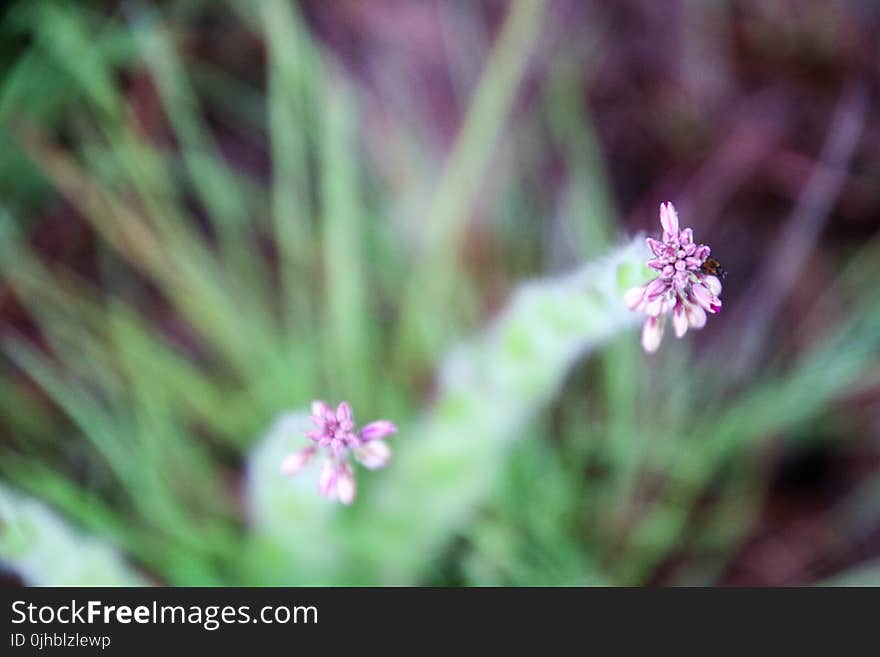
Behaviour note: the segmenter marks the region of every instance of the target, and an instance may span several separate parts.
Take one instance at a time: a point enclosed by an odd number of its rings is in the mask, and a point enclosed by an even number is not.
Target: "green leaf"
[[[139,586],[148,582],[126,564],[115,547],[104,540],[83,534],[71,527],[45,504],[0,485],[0,561],[17,573],[30,585],[75,586]]]

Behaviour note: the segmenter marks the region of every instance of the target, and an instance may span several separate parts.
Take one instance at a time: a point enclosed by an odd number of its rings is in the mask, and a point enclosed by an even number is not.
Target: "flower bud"
[[[360,438],[365,441],[370,441],[384,438],[397,432],[397,428],[392,422],[385,420],[380,420],[368,424],[361,429],[360,434]]]
[[[353,472],[349,464],[343,463],[338,466],[337,471],[336,494],[340,502],[346,505],[350,504],[354,501],[356,494],[356,485]]]
[[[386,465],[390,459],[391,455],[391,451],[386,442],[379,440],[374,440],[363,445],[355,450],[355,456],[360,463],[369,469],[377,469]]]
[[[282,474],[290,476],[301,472],[310,463],[316,452],[316,449],[313,445],[299,450],[289,455],[282,461],[281,468]]]
[[[321,495],[330,499],[336,499],[337,495],[337,467],[332,459],[327,459],[324,463],[319,478],[319,491]]]

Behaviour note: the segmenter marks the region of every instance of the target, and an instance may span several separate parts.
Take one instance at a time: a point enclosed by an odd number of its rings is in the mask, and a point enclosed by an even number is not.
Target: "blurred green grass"
[[[31,197],[5,195],[0,260],[4,281],[33,322],[31,330],[3,333],[1,476],[5,482],[51,505],[66,522],[117,545],[153,581],[183,586],[266,583],[537,585],[648,583],[669,556],[687,552],[692,558],[691,582],[712,583],[734,555],[754,519],[766,475],[754,462],[766,444],[836,414],[835,402],[876,369],[880,347],[880,293],[876,290],[877,246],[869,242],[826,292],[853,301],[850,310],[804,351],[761,364],[744,386],[724,380],[725,363],[711,353],[696,357],[687,343],[667,344],[658,359],[646,360],[626,319],[612,340],[588,360],[566,355],[546,376],[540,372],[549,347],[531,342],[543,324],[574,322],[588,336],[636,270],[592,292],[608,296],[580,316],[575,308],[592,297],[548,307],[511,337],[511,354],[464,346],[487,320],[486,299],[509,298],[520,279],[542,276],[551,265],[533,227],[560,206],[577,255],[587,261],[621,248],[613,196],[580,89],[578,66],[564,51],[554,57],[534,111],[512,112],[529,57],[542,31],[544,2],[512,3],[448,157],[425,148],[424,117],[402,114],[386,124],[379,145],[367,142],[361,109],[371,98],[315,40],[293,4],[270,0],[229,4],[231,13],[265,41],[266,93],[223,73],[185,50],[186,12],[143,8],[112,18],[71,3],[19,3],[8,27],[32,38],[3,81],[0,113],[5,129],[1,169],[33,194],[59,194],[101,238],[92,275],[44,259],[29,243]],[[283,410],[306,408],[312,398],[348,399],[361,417],[391,417],[402,426],[399,469],[360,477],[364,497],[351,509],[335,510],[299,481],[284,489],[303,505],[280,534],[287,543],[254,542],[243,476],[250,451]],[[445,353],[461,353],[468,367],[498,375],[521,346],[534,362],[535,391],[477,384],[450,400],[436,380]],[[537,190],[528,133],[545,120],[561,152],[568,183],[564,199],[532,197],[525,190]],[[214,138],[218,123],[265,142],[272,169],[268,181],[229,161]],[[122,75],[148,77],[171,134],[157,141],[144,131]],[[475,268],[462,260],[478,208],[492,247]],[[451,435],[443,418],[458,403],[477,405]]]

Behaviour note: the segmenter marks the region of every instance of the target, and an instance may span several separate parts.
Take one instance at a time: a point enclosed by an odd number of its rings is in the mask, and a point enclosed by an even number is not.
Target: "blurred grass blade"
[[[357,401],[366,397],[373,370],[369,356],[370,317],[368,317],[363,256],[365,238],[364,213],[360,203],[355,132],[355,114],[351,109],[354,99],[341,84],[328,90],[321,152],[321,191],[324,261],[326,282],[327,328],[325,346],[330,373],[328,379],[337,383],[338,395]]]
[[[456,262],[467,224],[481,188],[481,184],[501,134],[534,45],[540,33],[546,7],[545,0],[512,2],[453,149],[449,156],[423,222],[424,227],[423,254],[415,262],[415,270],[405,291],[400,320],[399,348],[409,357],[421,358],[425,349],[429,356],[437,350],[440,338],[438,332],[443,323],[434,321],[436,308],[447,308],[460,270]]]
[[[617,210],[610,192],[612,188],[602,156],[602,151],[588,105],[584,100],[586,95],[582,81],[583,72],[573,57],[561,59],[551,71],[544,100],[546,113],[553,136],[567,163],[568,178],[563,219],[574,244],[575,255],[590,257],[605,250],[617,223]]]
[[[824,587],[869,587],[873,588],[880,587],[880,560],[876,559],[865,564],[852,568],[825,580],[821,581],[816,585]]]
[[[184,160],[211,218],[218,222],[220,231],[230,239],[237,235],[236,230],[246,218],[246,213],[235,177],[226,165],[201,116],[198,100],[185,72],[185,68],[166,30],[158,19],[142,16],[134,23],[133,32],[156,83],[168,117],[180,142]]]
[[[272,344],[270,319],[254,297],[247,293],[243,282],[228,274],[207,251],[204,244],[188,243],[185,250],[178,250],[175,245],[166,246],[149,219],[110,190],[103,187],[94,179],[71,157],[52,143],[42,133],[27,131],[21,136],[27,151],[73,206],[82,213],[111,245],[133,265],[156,279],[185,317],[245,373],[251,371],[255,364],[263,364],[271,359],[267,346]]]
[[[117,423],[108,410],[103,407],[99,401],[82,389],[80,385],[66,377],[63,371],[47,357],[21,340],[6,339],[3,343],[4,350],[17,365],[38,383],[75,423],[105,460],[114,474],[129,491],[137,491],[140,479],[139,464],[129,437],[115,432]]]
[[[267,43],[268,69],[268,118],[272,165],[271,197],[275,240],[278,251],[285,319],[288,330],[305,323],[300,313],[309,313],[308,303],[310,294],[305,268],[314,261],[312,217],[314,211],[309,193],[310,185],[308,142],[313,96],[317,94],[320,78],[320,62],[295,7],[284,0],[269,0],[260,4]]]

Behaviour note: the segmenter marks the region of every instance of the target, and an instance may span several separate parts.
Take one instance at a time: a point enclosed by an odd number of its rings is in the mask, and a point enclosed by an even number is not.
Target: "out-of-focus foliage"
[[[81,535],[42,503],[0,487],[0,523],[3,529],[0,539],[0,559],[30,584],[58,586],[73,585],[134,586],[145,585],[145,580],[126,565],[116,549],[102,541]]]
[[[438,554],[449,537],[466,526],[474,509],[495,481],[496,470],[486,465],[506,460],[510,443],[553,396],[573,363],[637,321],[619,302],[622,291],[644,279],[646,248],[641,238],[603,260],[564,277],[528,284],[516,293],[510,305],[486,334],[454,349],[441,365],[437,396],[432,409],[399,439],[394,466],[371,486],[357,513],[330,512],[325,503],[300,484],[287,488],[279,471],[279,462],[311,424],[306,412],[281,417],[250,459],[248,501],[258,547],[274,554],[286,554],[286,563],[268,568],[267,577],[277,577],[279,572],[297,573],[290,583],[308,580],[342,585],[364,575],[349,571],[349,563],[399,585],[417,583],[427,567],[425,555]],[[315,558],[305,559],[301,536],[307,536]],[[266,564],[265,558],[255,558],[256,564]]]

